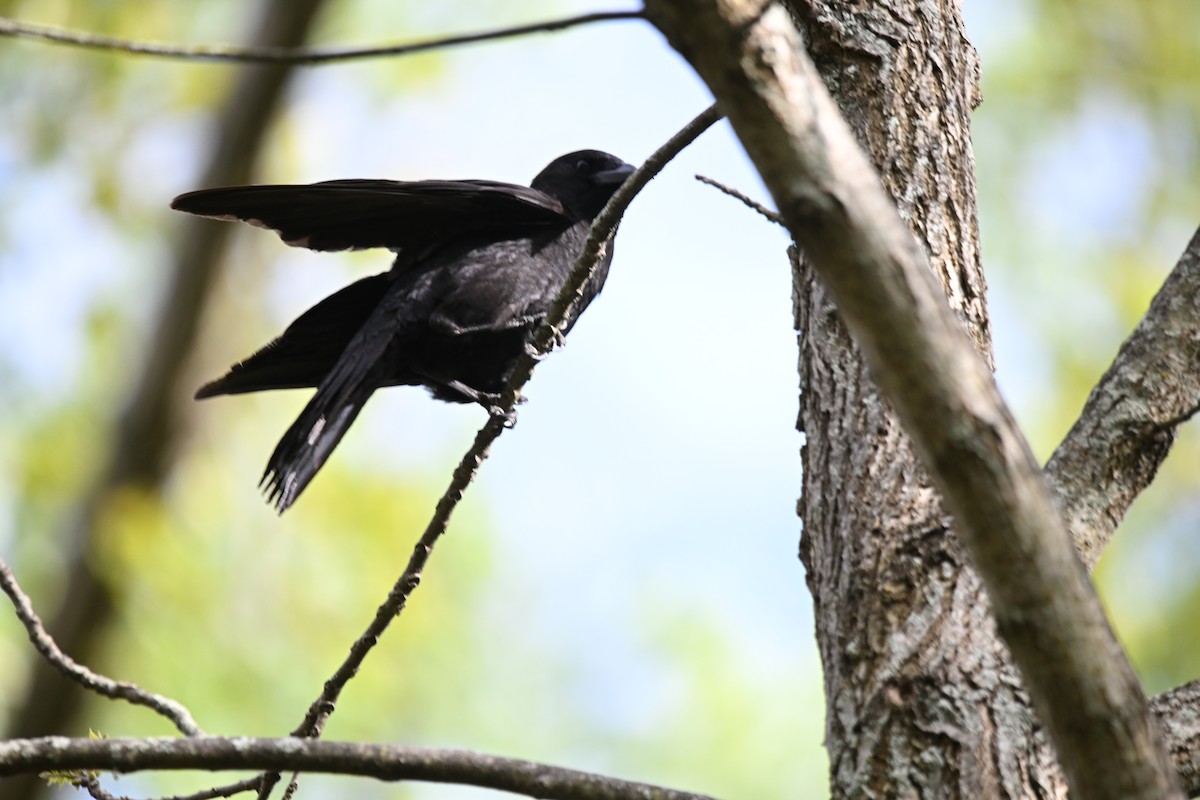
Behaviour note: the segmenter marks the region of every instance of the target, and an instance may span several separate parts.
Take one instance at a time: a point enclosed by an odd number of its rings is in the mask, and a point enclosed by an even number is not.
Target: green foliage
[[[1190,0],[1163,0],[1147,3],[1030,0],[1021,4],[993,4],[981,13],[973,31],[982,48],[984,104],[976,114],[975,130],[985,262],[1000,323],[1016,330],[999,329],[999,375],[1015,398],[1017,414],[1041,456],[1048,456],[1077,414],[1090,390],[1144,311],[1200,220],[1200,93],[1195,90],[1200,68],[1200,5]],[[1185,434],[1148,493],[1139,500],[1097,573],[1099,584],[1135,662],[1150,685],[1160,689],[1194,677],[1200,669],[1200,652],[1185,636],[1200,609],[1196,578],[1200,557],[1178,531],[1194,526],[1198,439]]]

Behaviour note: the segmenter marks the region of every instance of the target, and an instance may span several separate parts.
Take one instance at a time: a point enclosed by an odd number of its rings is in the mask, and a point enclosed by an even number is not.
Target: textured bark
[[[895,402],[951,505],[992,597],[1000,631],[1016,653],[1079,797],[1172,797],[1174,772],[1156,743],[1144,697],[1103,616],[1027,446],[1012,422],[984,366],[971,352],[885,197],[814,78],[804,47],[770,3],[747,0],[651,0],[647,12],[710,85],[772,193],[791,232],[807,250],[860,341],[877,378]],[[908,444],[887,412],[825,294],[809,273],[797,269],[797,322],[802,331],[802,427],[807,429],[803,551],[817,603],[818,636],[826,666],[830,748],[835,796],[1022,797],[1065,794],[1066,787],[1038,736],[1030,704],[995,632],[979,581],[963,561]],[[808,33],[808,44],[883,175],[886,187],[927,253],[955,312],[986,356],[987,329],[975,245],[974,194],[967,114],[974,95],[975,65],[955,8],[895,0],[873,4],[793,3],[791,11]]]
[[[936,494],[891,409],[886,406],[825,290],[808,264],[797,262],[794,307],[800,350],[800,425],[804,431],[801,552],[815,604],[818,642],[824,663],[827,710],[826,734],[833,797],[1012,798],[1066,797],[1066,783],[1043,737],[1017,672],[996,636],[982,585],[959,548]],[[820,73],[913,233],[925,246],[953,310],[963,319],[976,348],[991,361],[991,339],[979,253],[973,153],[970,144],[969,113],[978,103],[978,62],[956,12],[904,0],[876,4],[859,15],[846,12],[842,3],[789,3]]]
[[[842,322],[812,270],[798,263],[794,313],[801,346],[801,418],[804,424],[801,555],[812,595],[826,688],[826,737],[833,797],[1011,798],[1066,797],[1066,785],[1037,730],[1036,718],[1016,672],[997,640],[982,587],[975,573],[969,569],[931,488],[894,416],[881,399]]]
[[[1157,718],[1184,789],[1189,797],[1200,797],[1200,681],[1193,681],[1152,698],[1151,709]]]
[[[107,462],[64,536],[65,566],[61,582],[68,591],[47,626],[63,650],[82,663],[95,663],[114,612],[113,590],[96,572],[101,544],[98,538],[109,501],[125,488],[156,492],[165,476],[176,440],[180,380],[202,310],[218,274],[227,232],[194,220],[181,222],[172,275],[147,351],[115,431]],[[233,88],[219,120],[218,136],[202,180],[205,186],[248,182],[262,140],[294,67],[288,65],[245,67]],[[80,728],[78,720],[88,694],[38,659],[34,665],[30,685],[8,731],[9,737],[45,735]],[[266,0],[255,34],[255,42],[264,46],[296,46],[303,43],[324,0]],[[43,796],[48,785],[34,774],[0,781],[0,796],[12,800]]]

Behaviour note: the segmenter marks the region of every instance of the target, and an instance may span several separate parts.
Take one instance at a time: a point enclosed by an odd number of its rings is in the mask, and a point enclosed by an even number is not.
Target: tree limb
[[[191,770],[291,770],[371,777],[386,781],[411,780],[479,786],[541,798],[565,800],[623,800],[634,797],[667,800],[713,800],[705,796],[527,761],[466,751],[309,740],[217,737],[122,739],[74,739],[62,737],[0,741],[0,776],[52,770],[107,770],[128,773],[152,769]]]
[[[231,797],[257,789],[261,781],[261,775],[256,777],[223,786],[211,788],[186,795],[156,796],[153,800],[214,800]],[[116,795],[104,789],[94,771],[78,772],[72,784],[86,791],[95,800],[134,800],[128,796]]]
[[[1052,739],[1076,799],[1179,797],[1173,768],[1158,743],[1139,684],[1111,629],[1028,447],[998,393],[991,374],[952,313],[921,252],[827,92],[786,10],[765,0],[647,0],[647,14],[710,86],[767,186],[792,235],[805,250],[861,346],[873,376],[897,412],[957,522],[958,531],[986,585],[999,631],[1011,650]]]
[[[1093,389],[1077,421],[1045,466],[1046,477],[1057,493],[1075,545],[1088,568],[1093,569],[1133,500],[1149,485],[1173,445],[1178,426],[1196,412],[1200,399],[1200,233],[1198,229],[1135,330],[1120,348],[1111,366]]]
[[[639,19],[644,16],[642,11],[615,11],[590,13],[567,18],[454,36],[436,38],[418,42],[398,43],[356,48],[239,47],[224,45],[187,46],[135,41],[4,18],[0,17],[0,36],[29,39],[47,43],[172,59],[234,63],[265,63],[310,66],[385,56],[396,57],[452,47],[559,30],[604,21]]]
[[[203,732],[183,705],[173,700],[144,690],[132,683],[114,680],[94,672],[75,661],[60,649],[34,610],[28,596],[23,592],[6,562],[0,558],[0,589],[11,598],[17,617],[25,628],[31,642],[39,653],[58,671],[87,690],[114,699],[119,699],[149,708],[169,720],[183,735],[200,736]]]

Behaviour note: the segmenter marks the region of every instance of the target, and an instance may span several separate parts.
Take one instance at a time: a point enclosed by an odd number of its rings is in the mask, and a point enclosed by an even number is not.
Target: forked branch
[[[1198,228],[1136,329],[1120,348],[1111,366],[1091,393],[1078,420],[1047,463],[1045,471],[1060,500],[1074,543],[1086,565],[1093,569],[1131,503],[1148,486],[1173,445],[1178,426],[1192,416],[1200,403],[1200,232]]]

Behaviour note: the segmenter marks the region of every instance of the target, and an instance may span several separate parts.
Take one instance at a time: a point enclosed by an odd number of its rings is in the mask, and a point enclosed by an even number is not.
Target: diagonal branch
[[[529,379],[536,364],[559,335],[557,331],[593,273],[626,208],[635,196],[673,157],[721,117],[714,106],[706,110],[652,155],[618,190],[594,222],[584,249],[544,323],[535,331],[532,342],[533,352],[522,355],[502,396],[501,407],[477,433],[475,441],[455,469],[449,486],[441,498],[403,573],[363,634],[355,643],[348,657],[329,680],[321,694],[311,706],[305,719],[292,735],[305,737],[319,734],[340,693],[394,617],[402,611],[410,594],[420,582],[422,571],[435,544],[447,528],[451,516],[495,440],[506,427],[506,414],[513,412],[521,389]]]
[[[899,416],[956,521],[956,529],[985,585],[996,622],[1055,746],[1074,798],[1178,798],[1174,770],[1155,736],[1142,690],[1106,619],[1032,454],[999,394],[990,371],[950,309],[930,267],[828,93],[787,11],[767,0],[647,0],[647,15],[704,79],[717,98],[767,186],[790,231],[810,259],[861,347],[873,377]]]
[[[171,59],[241,63],[267,63],[312,66],[367,58],[404,56],[429,51],[538,33],[553,32],[592,23],[643,18],[642,11],[615,11],[590,13],[561,19],[414,42],[388,44],[358,48],[239,47],[224,45],[185,46],[136,41],[26,22],[0,17],[0,36],[29,39],[46,43]]]
[[[621,186],[595,220],[583,250],[545,320],[534,333],[528,351],[519,359],[512,376],[502,395],[501,406],[477,433],[475,440],[454,471],[449,487],[437,503],[435,511],[411,556],[408,564],[363,634],[353,645],[348,656],[325,684],[321,693],[311,705],[302,723],[292,733],[293,737],[318,738],[342,691],[391,622],[404,608],[408,598],[417,585],[434,546],[446,529],[452,514],[493,443],[504,429],[535,366],[561,336],[559,330],[592,275],[630,202],[667,163],[721,117],[715,105],[700,114],[651,155]],[[278,778],[274,776],[265,782],[259,797],[266,797]]]
[[[1194,414],[1200,404],[1200,233],[1198,229],[1135,330],[1121,347],[1111,366],[1091,393],[1078,420],[1046,465],[1047,479],[1058,494],[1071,534],[1086,566],[1093,568],[1133,500],[1148,486],[1173,445],[1178,426]]]
[[[291,770],[371,777],[387,781],[410,780],[479,786],[536,797],[563,800],[623,800],[634,797],[667,800],[713,800],[706,796],[533,762],[466,751],[339,742],[301,741],[289,737],[278,739],[217,737],[124,739],[74,739],[63,737],[0,741],[0,776],[46,771],[105,770],[127,773],[152,769],[187,770]]]
[[[144,690],[132,683],[114,680],[94,672],[75,661],[62,651],[47,631],[33,608],[29,598],[20,587],[7,563],[0,559],[0,589],[11,598],[16,613],[36,650],[59,672],[85,689],[113,699],[119,699],[149,708],[172,722],[179,731],[187,736],[202,736],[203,732],[185,707],[176,701]]]

